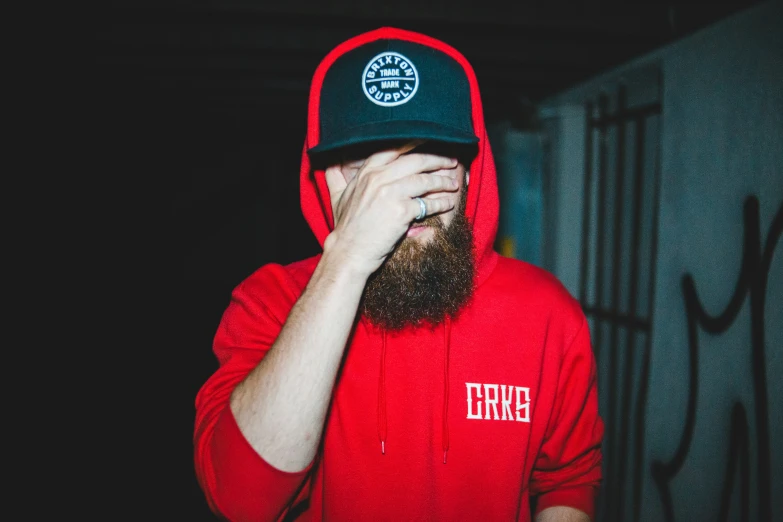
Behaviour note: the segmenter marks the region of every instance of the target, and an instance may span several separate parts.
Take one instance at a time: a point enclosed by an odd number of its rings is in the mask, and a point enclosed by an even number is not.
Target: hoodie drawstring
[[[381,452],[385,455],[385,442],[387,435],[386,395],[385,382],[385,369],[386,349],[387,339],[385,329],[382,333],[382,345],[380,363],[378,390],[378,416],[377,420],[378,434],[381,445]]]
[[[379,440],[381,444],[381,453],[385,455],[385,443],[387,436],[386,388],[385,385],[385,374],[387,343],[387,336],[385,330],[381,332],[382,340],[378,386],[377,425]],[[444,380],[443,403],[442,434],[443,464],[447,464],[447,453],[450,447],[448,417],[449,395],[449,369],[451,326],[450,318],[446,316],[444,328]]]

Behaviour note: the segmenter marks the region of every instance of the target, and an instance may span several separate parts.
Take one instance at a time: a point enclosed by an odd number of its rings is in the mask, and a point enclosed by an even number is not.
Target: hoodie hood
[[[308,105],[307,134],[302,152],[300,175],[300,201],[304,217],[322,248],[326,238],[334,226],[331,203],[324,170],[314,170],[307,150],[318,146],[321,132],[321,124],[319,120],[322,86],[327,72],[337,59],[348,52],[377,40],[391,39],[402,40],[426,46],[446,54],[462,67],[469,83],[473,132],[478,139],[476,157],[468,168],[470,172],[470,182],[468,186],[466,215],[473,228],[476,263],[476,286],[484,281],[496,264],[497,256],[493,249],[497,231],[499,205],[495,165],[486,131],[478,83],[472,67],[461,53],[443,42],[422,34],[390,27],[384,27],[353,37],[334,48],[319,64],[312,79]]]

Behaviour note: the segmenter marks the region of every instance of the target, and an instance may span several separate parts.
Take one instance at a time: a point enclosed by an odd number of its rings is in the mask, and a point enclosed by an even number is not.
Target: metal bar
[[[621,84],[618,89],[617,102],[617,136],[616,140],[614,202],[612,229],[612,253],[610,301],[609,307],[615,315],[619,313],[620,282],[621,270],[623,201],[624,191],[625,129],[624,111],[626,103],[626,87]],[[617,510],[620,504],[618,497],[622,495],[622,490],[618,495],[614,493],[616,489],[622,489],[622,483],[617,481],[617,477],[626,460],[621,453],[616,452],[617,440],[617,431],[611,427],[607,433],[607,446],[609,450],[606,455],[607,461],[607,491],[611,492],[612,505],[614,516],[611,520],[621,520],[620,514]],[[610,323],[609,360],[609,389],[618,391],[618,343],[619,327],[618,323],[614,321]],[[618,393],[611,393],[609,397],[609,409],[608,416],[609,422],[614,423],[620,421],[617,417],[618,401]]]
[[[635,415],[635,431],[637,435],[634,460],[641,463],[644,455],[644,446],[645,410],[647,405],[651,351],[652,347],[652,326],[654,318],[654,311],[653,307],[655,291],[655,279],[657,271],[657,251],[658,221],[660,190],[660,173],[661,149],[659,145],[656,149],[656,162],[653,170],[654,182],[654,189],[652,205],[652,223],[651,238],[650,271],[648,286],[648,319],[650,327],[650,332],[647,336],[643,354],[644,358]],[[641,480],[635,485],[634,500],[635,510],[634,519],[639,520],[641,504]],[[659,80],[659,92],[662,92],[661,78]],[[658,129],[659,137],[661,124],[659,120]]]
[[[601,127],[599,131],[599,136],[597,192],[597,222],[595,226],[596,234],[596,253],[594,262],[595,270],[595,282],[596,286],[594,306],[598,308],[603,307],[603,251],[605,208],[604,201],[605,197],[606,151],[606,127]],[[600,316],[593,316],[598,320],[594,320],[593,343],[593,350],[599,365],[602,341],[603,324]],[[607,112],[608,98],[603,92],[599,97],[598,106],[600,120]],[[606,494],[609,490],[606,487],[600,508],[606,509],[607,504],[611,503],[611,495]]]
[[[606,139],[606,127],[599,128],[599,150],[598,181],[597,221],[596,228],[597,238],[595,266],[596,294],[595,307],[603,307],[603,278],[604,236],[606,177],[606,158],[607,154]],[[597,360],[600,356],[602,340],[602,326],[599,321],[593,334],[595,339],[594,348]],[[608,98],[604,92],[599,96],[599,119],[607,113]]]
[[[542,215],[543,221],[542,226],[542,230],[557,230],[557,220],[558,206],[551,196],[554,192],[553,188],[555,184],[553,178],[555,174],[552,164],[552,140],[550,135],[546,134],[542,140],[542,191],[543,195],[542,208]],[[554,241],[550,240],[549,234],[543,234],[540,240],[541,246],[541,258],[542,266],[553,272],[555,271],[554,261],[555,257],[554,248]],[[552,235],[556,237],[557,233]]]
[[[579,299],[583,308],[588,307],[587,298],[587,283],[589,260],[589,244],[590,224],[592,205],[592,169],[593,129],[592,123],[593,106],[593,102],[588,102],[586,109],[586,122],[585,167],[584,190],[583,188],[584,201],[582,225],[582,233],[581,256]]]
[[[641,226],[642,193],[644,177],[644,169],[645,119],[640,117],[635,120],[635,144],[633,213],[631,247],[631,269],[629,281],[630,290],[628,315],[635,318],[637,309],[638,289],[639,257]],[[636,332],[627,329],[626,346],[626,356],[620,418],[621,423],[619,455],[626,456],[630,441],[630,410],[633,381],[632,377],[635,357],[635,346]],[[635,491],[637,482],[641,481],[641,467],[639,462],[630,457],[633,467],[631,484]],[[618,513],[622,516],[624,511],[625,491],[618,496]],[[622,465],[618,477],[618,483],[625,487],[625,476],[626,467]],[[633,511],[637,511],[636,503],[638,499],[634,496]]]

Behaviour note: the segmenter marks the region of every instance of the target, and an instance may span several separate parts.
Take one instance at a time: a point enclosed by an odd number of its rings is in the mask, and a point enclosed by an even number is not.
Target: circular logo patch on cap
[[[380,106],[389,107],[397,106],[408,102],[416,94],[419,84],[418,72],[412,62],[399,53],[389,51],[377,55],[365,67],[362,77],[362,84],[364,93],[370,101]]]

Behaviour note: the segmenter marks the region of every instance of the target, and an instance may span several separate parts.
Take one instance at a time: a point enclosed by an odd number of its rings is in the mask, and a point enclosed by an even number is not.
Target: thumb
[[[337,217],[336,213],[337,209],[337,205],[341,197],[347,186],[347,183],[340,169],[337,165],[328,167],[325,171],[325,178],[329,191],[334,221],[336,222]]]

